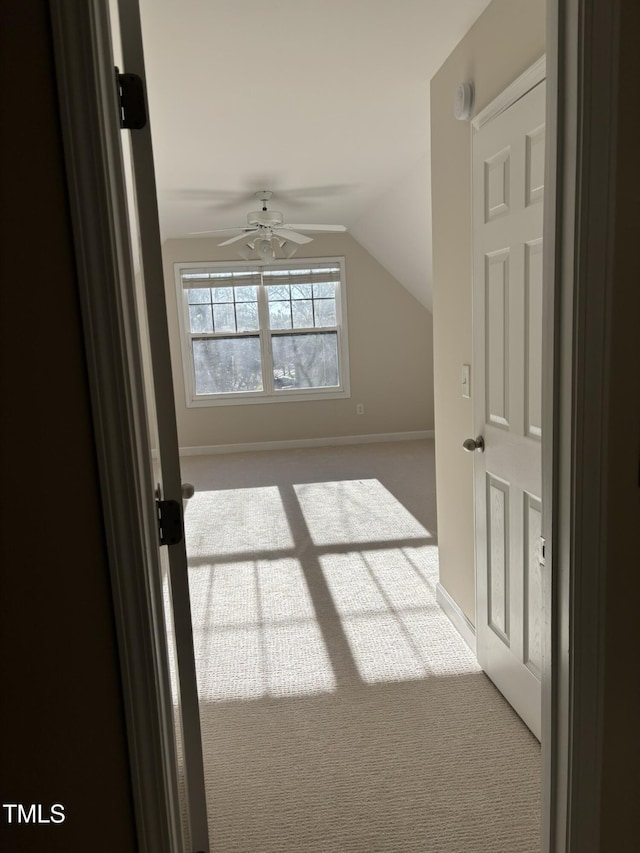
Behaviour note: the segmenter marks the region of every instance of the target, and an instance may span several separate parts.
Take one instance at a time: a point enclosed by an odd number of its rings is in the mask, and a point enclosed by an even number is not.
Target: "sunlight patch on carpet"
[[[198,492],[189,500],[185,514],[185,528],[189,557],[193,558],[214,555],[218,557],[225,555],[253,553],[257,554],[274,549],[290,548],[294,545],[278,486],[269,486],[240,489],[229,489]]]
[[[199,692],[202,701],[250,700],[265,697],[316,695],[336,690],[336,669],[349,670],[364,684],[402,681],[480,671],[474,657],[454,631],[434,599],[439,559],[430,533],[376,478],[199,492],[189,503],[186,521],[193,628]]]
[[[378,550],[366,553],[356,552],[324,555],[320,561],[354,659],[362,680],[367,683],[409,680],[435,676],[457,675],[480,672],[476,659],[459,637],[452,633],[450,623],[436,602],[433,589],[437,568],[437,550],[433,545],[419,548]]]
[[[202,701],[252,699],[263,696],[311,695],[334,690],[334,676],[299,561],[289,558],[272,561],[250,561],[198,567],[190,572],[193,630],[199,692]]]
[[[376,479],[310,483],[294,485],[294,489],[313,543],[318,546],[351,543],[381,542],[394,540],[431,537],[431,533]]]

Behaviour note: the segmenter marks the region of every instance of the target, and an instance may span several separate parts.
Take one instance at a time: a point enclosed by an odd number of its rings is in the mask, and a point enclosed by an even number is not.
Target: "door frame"
[[[182,820],[178,783],[173,704],[165,621],[151,445],[145,399],[145,384],[135,300],[134,262],[131,248],[126,191],[120,178],[122,166],[119,132],[113,128],[118,112],[115,75],[110,49],[109,0],[50,0],[60,118],[66,167],[66,181],[74,244],[87,368],[120,669],[138,847],[141,853],[183,853]]]
[[[543,674],[543,836],[547,853],[597,853],[600,849],[600,832],[606,613],[605,609],[606,551],[606,474],[608,439],[605,423],[611,330],[612,259],[615,230],[615,169],[617,130],[618,65],[620,53],[619,0],[547,0],[547,118],[547,150],[545,193],[556,205],[546,204],[544,230],[543,352],[548,353],[543,369],[543,510],[542,522],[546,544],[545,648],[551,659]]]
[[[617,73],[619,49],[618,0],[547,0],[547,134],[545,186],[548,202],[545,211],[544,305],[543,428],[543,509],[547,572],[545,642],[548,656],[543,677],[543,835],[545,853],[596,853],[599,848],[605,612],[604,491],[607,437],[601,413],[608,367],[610,266],[614,221],[612,173],[615,161]],[[108,154],[100,120],[101,111],[114,97],[94,29],[107,15],[109,0],[50,0],[69,192],[78,264],[78,275],[114,604],[138,836],[141,853],[178,853],[183,849],[176,824],[177,794],[171,781],[175,768],[166,644],[159,618],[158,590],[152,586],[156,544],[154,503],[145,494],[151,456],[142,395],[142,367],[136,346],[135,311],[122,262],[127,225],[115,217]],[[83,111],[71,110],[67,99],[71,92]],[[144,573],[133,573],[130,566],[144,566]]]

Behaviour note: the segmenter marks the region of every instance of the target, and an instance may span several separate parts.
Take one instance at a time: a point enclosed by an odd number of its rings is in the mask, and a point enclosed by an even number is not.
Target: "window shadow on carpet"
[[[477,664],[436,604],[437,550],[432,536],[376,478],[362,479],[197,492],[188,507],[187,523],[193,627],[201,700],[249,699],[264,695],[305,695],[379,681],[398,681],[477,670]]]

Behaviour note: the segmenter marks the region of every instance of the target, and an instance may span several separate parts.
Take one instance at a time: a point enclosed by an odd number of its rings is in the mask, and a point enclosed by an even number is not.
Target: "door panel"
[[[484,161],[484,184],[485,202],[484,206],[485,214],[484,222],[487,223],[500,216],[508,213],[509,209],[510,159],[510,148],[508,147]]]
[[[536,735],[540,738],[543,610],[542,579],[539,566],[541,469],[542,212],[543,206],[545,86],[543,82],[475,133],[473,143],[474,309],[474,409],[475,433],[484,437],[484,453],[475,453],[477,636],[478,659],[483,668]]]
[[[487,365],[486,376],[486,408],[488,419],[492,424],[505,427],[509,427],[509,389],[508,385],[509,369],[509,250],[504,250],[485,256],[485,288],[486,360]]]
[[[544,190],[544,157],[545,135],[545,126],[542,124],[534,130],[526,134],[526,163],[525,167],[526,193],[525,205],[530,206],[542,202]]]
[[[489,626],[508,646],[509,642],[509,529],[509,485],[487,474],[487,531],[488,535],[487,564],[489,601],[487,617]]]
[[[525,627],[525,647],[524,662],[539,680],[542,674],[543,612],[543,598],[542,577],[540,560],[541,512],[541,501],[524,491],[524,540],[523,544],[524,554],[525,601],[524,605]]]
[[[542,355],[540,343],[542,323],[542,238],[525,244],[525,393],[525,425],[526,435],[531,438],[541,439],[541,411],[542,389],[541,385],[542,369]]]

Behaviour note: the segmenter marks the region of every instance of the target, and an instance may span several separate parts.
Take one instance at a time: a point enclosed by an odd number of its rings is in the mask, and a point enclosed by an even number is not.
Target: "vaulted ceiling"
[[[257,207],[253,193],[263,188],[274,191],[271,208],[282,211],[288,222],[344,224],[362,245],[427,307],[431,307],[431,210],[429,136],[429,80],[484,8],[489,0],[271,0],[142,0],[142,19],[162,235],[163,239],[245,224],[247,213]]]

